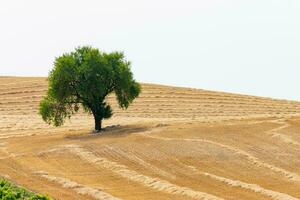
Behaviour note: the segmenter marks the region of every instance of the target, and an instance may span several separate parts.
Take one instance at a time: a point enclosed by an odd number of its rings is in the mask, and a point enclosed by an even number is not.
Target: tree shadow
[[[143,132],[148,131],[152,128],[150,126],[146,126],[130,125],[126,125],[124,126],[116,126],[110,127],[112,126],[106,127],[104,127],[103,131],[99,132],[92,132],[94,131],[87,132],[83,132],[75,134],[69,134],[65,136],[65,138],[75,140],[86,139],[101,138],[99,137],[108,138],[119,137],[123,137],[127,136],[131,134]]]

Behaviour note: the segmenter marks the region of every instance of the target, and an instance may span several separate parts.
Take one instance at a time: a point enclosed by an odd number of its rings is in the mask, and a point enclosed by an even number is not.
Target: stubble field
[[[101,134],[92,134],[93,119],[82,112],[73,117],[63,127],[55,128],[44,123],[38,113],[38,105],[47,88],[46,78],[26,78],[0,77],[0,175],[33,191],[47,194],[56,199],[72,200],[79,199],[205,199],[247,199],[268,199],[281,200],[300,199],[300,102],[279,100],[193,89],[170,87],[143,83],[143,91],[141,95],[126,112],[118,108],[113,96],[107,98],[114,108],[114,117],[104,122],[104,126],[116,125]]]

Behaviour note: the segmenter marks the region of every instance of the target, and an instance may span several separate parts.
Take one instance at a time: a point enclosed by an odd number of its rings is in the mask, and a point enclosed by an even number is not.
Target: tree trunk
[[[95,122],[95,130],[98,132],[100,132],[102,128],[102,119],[98,116],[94,116]]]

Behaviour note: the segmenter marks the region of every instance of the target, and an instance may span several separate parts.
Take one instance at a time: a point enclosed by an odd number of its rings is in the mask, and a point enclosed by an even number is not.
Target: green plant
[[[50,200],[50,198],[44,195],[36,194],[33,193],[24,189],[25,188],[18,187],[14,185],[3,179],[0,179],[0,199],[3,200]]]
[[[72,114],[77,113],[81,104],[85,111],[93,115],[95,122],[95,131],[101,131],[101,120],[112,117],[112,111],[111,107],[106,101],[106,96],[114,92],[120,107],[126,109],[139,94],[141,90],[140,85],[133,79],[133,75],[130,69],[130,63],[124,59],[124,54],[119,52],[107,53],[101,52],[97,49],[90,47],[81,47],[70,53],[63,54],[55,60],[53,69],[49,75],[49,85],[47,95],[41,102],[39,111],[44,121],[55,126],[61,126],[64,122],[66,118],[70,118]]]

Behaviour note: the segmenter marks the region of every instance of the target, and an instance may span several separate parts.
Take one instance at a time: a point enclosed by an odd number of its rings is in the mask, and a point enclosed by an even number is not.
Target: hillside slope
[[[110,96],[108,99],[114,106],[116,116],[155,118],[178,118],[221,117],[250,116],[265,115],[265,116],[298,114],[300,111],[300,102],[280,100],[250,96],[194,89],[164,86],[149,84],[142,84],[143,91],[140,96],[126,112],[119,110],[114,99],[114,96]],[[0,77],[0,114],[4,115],[25,114],[33,114],[37,112],[38,108],[38,104],[44,94],[45,95],[47,88],[47,82],[45,78],[26,78]]]
[[[0,77],[0,175],[36,192],[48,194],[56,199],[175,199],[217,200],[224,199],[254,199],[293,200],[300,199],[300,117],[300,102],[289,101],[193,89],[170,87],[143,83],[143,91],[141,95],[127,111],[120,110],[112,96],[107,99],[114,105],[115,114],[112,119],[105,121],[105,125],[120,124],[120,126],[110,129],[100,134],[92,134],[93,122],[91,117],[83,113],[78,114],[60,128],[55,128],[44,123],[37,114],[38,105],[47,88],[46,78],[24,78]]]

